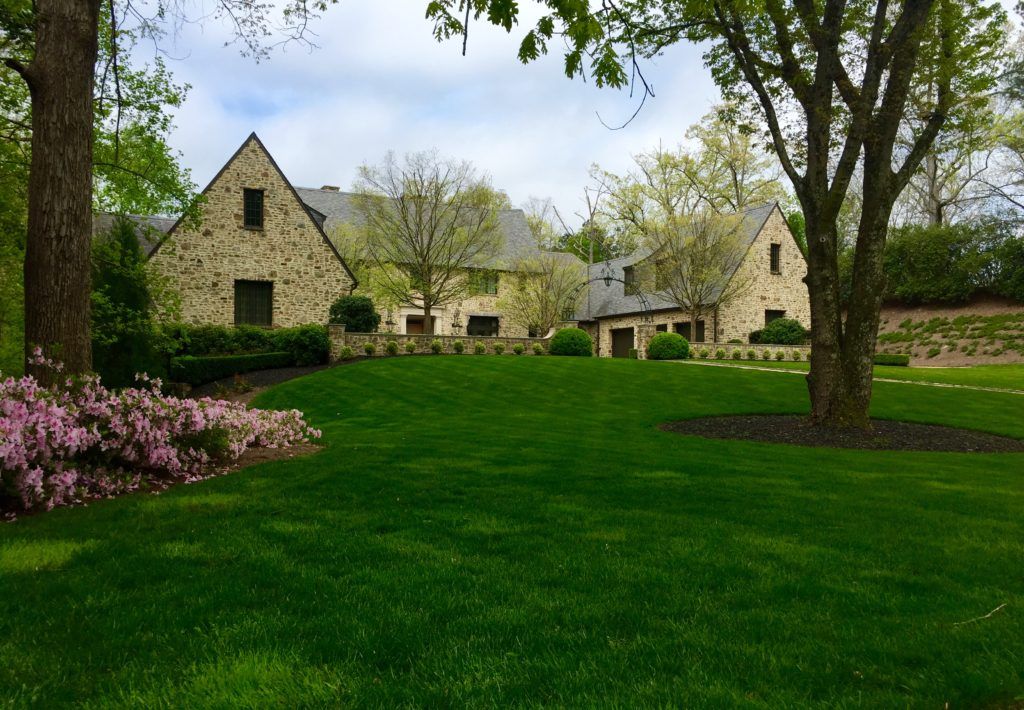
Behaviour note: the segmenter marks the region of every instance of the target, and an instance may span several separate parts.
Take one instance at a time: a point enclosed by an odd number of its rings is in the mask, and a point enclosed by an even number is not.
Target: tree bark
[[[25,355],[40,346],[46,355],[64,362],[66,373],[82,373],[91,369],[90,310],[90,256],[92,233],[92,150],[94,70],[98,51],[99,0],[38,0],[36,4],[36,36],[35,57],[25,72],[32,102],[32,146],[28,198],[28,227],[24,269],[25,287]],[[47,383],[56,374],[30,365],[29,372]]]
[[[699,318],[699,311],[692,311],[690,314],[690,330],[691,342],[697,342],[697,325]]]
[[[426,335],[433,335],[434,333],[432,315],[431,316],[432,306],[425,304],[423,308],[424,317],[423,334]]]

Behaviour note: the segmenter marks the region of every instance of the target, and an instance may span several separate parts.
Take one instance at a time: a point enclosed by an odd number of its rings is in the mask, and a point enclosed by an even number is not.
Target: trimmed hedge
[[[175,324],[164,328],[164,335],[174,342],[173,355],[198,357],[288,352],[292,355],[293,365],[304,366],[326,363],[329,359],[330,343],[327,327],[321,325],[310,324],[287,328],[269,329],[244,325],[233,327],[213,325],[199,325]]]
[[[909,366],[910,356],[905,354],[876,353],[874,356],[873,361],[875,365],[894,366]]]
[[[689,343],[681,334],[669,332],[659,332],[648,342],[647,351],[648,358],[652,360],[672,360],[685,359],[689,357]]]
[[[252,354],[219,356],[183,356],[171,359],[171,379],[175,382],[185,383],[196,386],[239,374],[265,369],[287,367],[293,365],[293,356],[288,351]]]
[[[577,328],[563,328],[556,332],[552,338],[548,349],[551,355],[562,356],[580,356],[589,357],[593,355],[593,343],[591,337],[584,330]]]
[[[763,330],[751,332],[749,340],[753,344],[776,345],[801,345],[808,339],[808,332],[798,320],[787,318],[779,318],[769,323]]]

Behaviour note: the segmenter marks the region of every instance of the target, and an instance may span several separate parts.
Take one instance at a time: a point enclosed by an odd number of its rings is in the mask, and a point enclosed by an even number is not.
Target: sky
[[[318,47],[281,46],[260,62],[241,56],[238,46],[224,46],[229,34],[227,26],[214,21],[190,25],[161,43],[176,82],[192,85],[185,105],[177,111],[171,143],[201,189],[252,131],[256,131],[294,186],[319,187],[326,184],[351,188],[359,165],[379,163],[389,149],[399,153],[437,148],[444,156],[469,160],[518,206],[532,196],[552,199],[567,217],[582,207],[581,197],[591,163],[616,172],[627,171],[634,153],[683,141],[685,130],[709,110],[719,96],[695,46],[680,44],[643,66],[656,94],[629,126],[615,132],[603,126],[597,115],[610,125],[619,125],[633,113],[639,100],[625,92],[565,78],[559,45],[552,43],[553,54],[526,66],[515,58],[520,37],[531,24],[531,2],[524,2],[524,15],[510,35],[481,21],[471,26],[467,56],[461,56],[461,40],[437,44],[424,14],[427,0],[341,0],[312,25]],[[153,48],[142,45],[135,51],[140,62],[153,55]]]

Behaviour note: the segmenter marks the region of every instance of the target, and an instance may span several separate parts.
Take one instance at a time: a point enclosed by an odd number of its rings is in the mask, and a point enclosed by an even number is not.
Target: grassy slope
[[[1009,364],[1005,365],[983,365],[968,367],[908,367],[874,366],[875,378],[882,378],[915,382],[927,382],[943,384],[954,384],[1020,390],[1024,390],[1024,364]],[[806,371],[810,368],[808,362],[776,361],[738,361],[726,360],[724,364]]]
[[[156,496],[141,495],[27,519],[0,528],[0,701],[190,706],[368,704],[636,704],[807,706],[963,705],[1002,701],[1024,691],[1023,456],[847,452],[701,440],[660,432],[655,425],[666,419],[731,412],[804,411],[803,379],[742,370],[632,361],[497,357],[383,359],[330,370],[280,386],[259,398],[264,406],[301,406],[324,431],[327,450],[308,459],[279,462]],[[877,415],[979,427],[1024,438],[1024,397],[879,383],[875,402]],[[1008,606],[988,620],[956,626],[1005,602]]]

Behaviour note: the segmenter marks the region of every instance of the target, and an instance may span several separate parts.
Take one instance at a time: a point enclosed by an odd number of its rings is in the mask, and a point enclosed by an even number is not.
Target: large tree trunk
[[[28,226],[24,269],[25,285],[25,336],[26,356],[38,345],[48,355],[64,362],[67,373],[82,373],[91,369],[90,315],[90,279],[93,99],[94,68],[97,59],[99,0],[37,0],[35,56],[26,73],[32,100],[32,149],[28,199]],[[44,381],[52,380],[52,373],[30,366],[30,371]]]
[[[851,392],[858,384],[847,379],[844,358],[844,333],[836,246],[837,242],[835,220],[816,215],[813,209],[805,209],[808,249],[808,272],[806,277],[810,298],[812,348],[810,371],[807,377],[812,419],[818,425],[829,427],[867,427],[869,423],[866,403],[862,408],[857,405],[861,398],[851,398]],[[870,394],[870,375],[868,385]]]
[[[894,201],[888,164],[867,159],[865,163],[864,199],[858,232],[851,294],[845,320],[839,296],[840,289],[834,220],[811,218],[808,222],[809,265],[807,279],[810,294],[812,343],[811,366],[808,381],[813,421],[822,426],[870,428],[869,412],[873,380],[873,362],[885,285],[883,262],[886,235]]]
[[[697,342],[697,330],[698,326],[697,324],[699,319],[700,313],[698,310],[695,310],[690,312],[690,336],[691,342]]]

